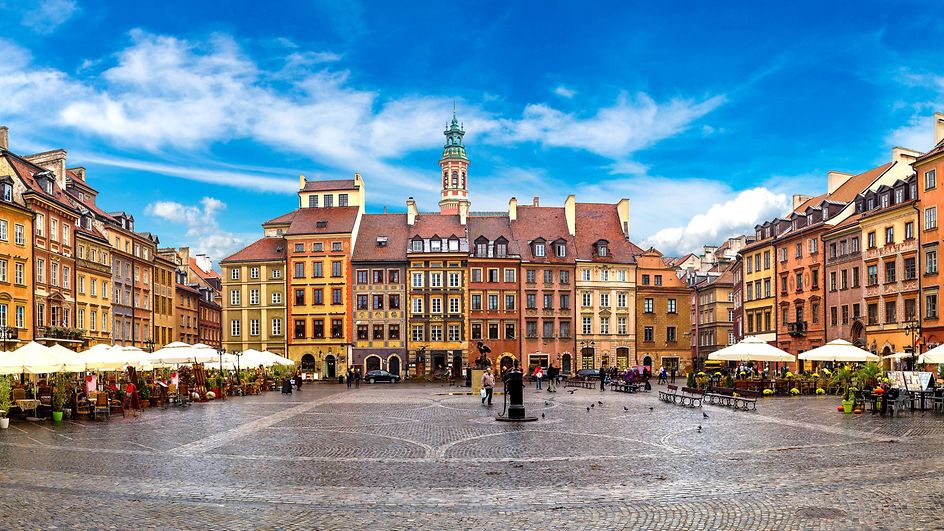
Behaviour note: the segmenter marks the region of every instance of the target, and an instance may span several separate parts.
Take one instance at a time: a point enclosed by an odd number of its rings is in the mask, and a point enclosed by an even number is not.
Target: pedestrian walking
[[[359,389],[360,384],[361,380],[361,376],[360,367],[355,368],[355,376],[354,374],[355,382],[355,388]]]
[[[296,386],[296,390],[300,391],[302,386],[302,374],[299,370],[299,372],[296,372],[295,378]]]
[[[485,396],[482,397],[482,404],[484,405],[487,399],[488,406],[492,405],[493,390],[495,382],[494,376],[492,375],[491,370],[486,370],[483,374],[481,383],[482,387],[485,392]]]
[[[347,388],[351,390],[353,383],[353,372],[351,368],[348,368],[347,372],[346,373],[346,380]]]
[[[606,370],[605,368],[601,366],[599,373],[601,383],[600,385],[600,389],[601,391],[605,391],[605,386],[607,378]]]
[[[542,367],[538,366],[535,369],[534,376],[536,383],[536,389],[541,391],[542,387],[542,380],[544,375]]]
[[[676,381],[676,369],[674,366],[671,370],[671,379],[670,381],[673,385]]]
[[[559,369],[553,364],[549,366],[547,373],[548,383],[548,392],[556,392],[557,388],[557,378],[559,373]]]
[[[667,382],[667,375],[666,370],[663,365],[660,369],[658,380],[658,384],[666,384]]]

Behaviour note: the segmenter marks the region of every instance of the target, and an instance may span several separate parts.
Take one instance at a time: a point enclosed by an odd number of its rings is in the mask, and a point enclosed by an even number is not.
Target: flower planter
[[[854,401],[848,400],[843,400],[842,402],[842,406],[845,414],[851,414],[853,411]]]
[[[141,406],[142,408],[146,408],[150,407],[150,401],[147,399],[143,399],[145,400],[141,400]]]
[[[8,429],[9,427],[9,423],[10,419],[5,417],[1,418],[0,419],[0,429]]]
[[[52,418],[54,422],[61,422],[63,418],[63,412],[61,411],[56,411],[52,412]]]

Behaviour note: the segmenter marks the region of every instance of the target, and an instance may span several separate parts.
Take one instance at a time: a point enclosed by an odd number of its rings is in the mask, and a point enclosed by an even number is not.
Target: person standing
[[[671,378],[670,382],[673,384],[675,383],[676,379],[676,368],[673,366],[671,370]]]
[[[494,376],[492,374],[490,369],[487,369],[483,374],[481,383],[482,387],[485,391],[485,396],[482,397],[482,403],[484,406],[487,398],[488,406],[492,405],[493,390],[495,382]]]
[[[349,367],[346,373],[346,380],[347,388],[351,390],[353,383],[353,370]]]
[[[660,367],[660,370],[658,380],[658,384],[666,384],[667,382],[667,375],[665,367],[663,366],[664,367]]]
[[[536,382],[536,389],[541,391],[542,387],[543,371],[542,367],[539,364],[535,369],[534,373],[534,377]]]
[[[600,388],[601,391],[605,391],[605,386],[607,377],[606,370],[605,368],[601,366],[599,373],[600,381],[601,381]]]
[[[356,367],[354,376],[355,382],[355,388],[359,389],[361,378],[360,367]]]
[[[548,388],[548,392],[556,392],[558,370],[555,365],[551,364],[548,368],[547,375],[549,382]]]

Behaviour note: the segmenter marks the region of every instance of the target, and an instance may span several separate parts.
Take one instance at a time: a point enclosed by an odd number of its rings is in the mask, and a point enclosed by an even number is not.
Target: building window
[[[356,284],[367,284],[368,280],[368,270],[356,270]]]
[[[313,300],[312,304],[317,305],[324,305],[323,288],[313,288],[312,290]]]
[[[925,230],[933,229],[936,228],[936,207],[933,206],[925,208],[924,214],[925,226]]]
[[[544,257],[545,255],[545,245],[542,243],[535,243],[534,246],[534,255],[537,257]]]
[[[600,317],[600,334],[610,334],[609,327],[610,321],[609,317]]]
[[[570,321],[560,321],[559,326],[559,338],[571,338],[570,325]]]
[[[569,283],[569,271],[567,271],[561,270],[563,271],[559,271],[559,274],[560,284],[564,285],[568,285]]]
[[[667,312],[671,314],[677,313],[677,303],[676,299],[672,298],[667,300]]]
[[[932,319],[937,317],[937,294],[930,294],[925,296],[925,318]]]
[[[356,333],[358,340],[368,340],[368,325],[357,325]]]
[[[280,318],[273,318],[271,322],[271,334],[274,336],[280,336],[282,333],[282,322]]]
[[[396,294],[391,294],[388,298],[388,305],[389,309],[400,309],[400,296]]]
[[[257,289],[251,289],[250,292],[250,304],[254,304],[255,305],[259,304],[259,290]]]
[[[885,262],[885,282],[890,283],[895,282],[896,278],[896,265],[895,261]]]
[[[423,325],[413,325],[411,331],[411,337],[412,341],[424,341],[424,330]]]
[[[250,319],[250,336],[256,336],[260,335],[260,323],[258,319]]]
[[[388,328],[388,339],[393,340],[400,340],[400,326],[396,324],[391,324]]]
[[[924,179],[925,190],[929,190],[936,187],[936,170],[932,170],[925,172]]]
[[[343,319],[331,319],[331,328],[332,338],[343,338]]]
[[[906,222],[905,225],[905,239],[907,240],[914,239],[914,222]]]
[[[241,337],[241,322],[238,320],[231,320],[231,335],[234,337]]]
[[[504,310],[515,310],[515,295],[511,294],[505,294]]]
[[[348,194],[339,194],[338,199],[339,206],[344,207],[348,206]]]
[[[325,194],[323,198],[324,207],[332,207],[334,206],[333,195],[331,194]]]
[[[357,310],[368,310],[368,295],[364,294],[358,294],[356,297],[356,306]]]
[[[582,317],[582,332],[584,335],[588,335],[592,334],[592,318],[588,317]]]
[[[676,332],[676,327],[672,326],[666,328],[666,340],[669,342],[675,342],[677,341]]]
[[[543,280],[545,285],[548,285],[553,283],[553,271],[551,270],[544,270],[543,273]]]
[[[339,305],[343,303],[342,294],[342,288],[332,288],[332,305]]]
[[[644,341],[647,342],[653,342],[654,340],[654,331],[653,327],[649,326],[645,326],[647,327],[644,327]]]
[[[241,294],[239,290],[232,290],[231,293],[231,305],[236,306],[238,306],[240,303]]]
[[[296,306],[305,304],[305,289],[295,289],[294,293],[295,297],[295,302],[294,302]]]
[[[626,317],[617,317],[617,334],[622,335],[627,334],[627,321]]]
[[[372,338],[375,340],[384,340],[384,325],[373,325],[373,331]]]
[[[332,261],[332,277],[338,278],[342,276],[342,261]]]
[[[443,329],[441,325],[430,325],[430,341],[443,341]]]

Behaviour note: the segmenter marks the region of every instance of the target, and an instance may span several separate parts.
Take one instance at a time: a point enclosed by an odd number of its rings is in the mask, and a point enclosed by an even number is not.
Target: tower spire
[[[443,133],[446,139],[440,163],[442,171],[442,182],[441,199],[439,203],[441,214],[455,214],[459,212],[461,204],[467,207],[469,203],[468,196],[468,190],[467,173],[470,162],[467,156],[463,142],[465,132],[456,115],[456,103],[454,99],[453,104],[453,118]]]

